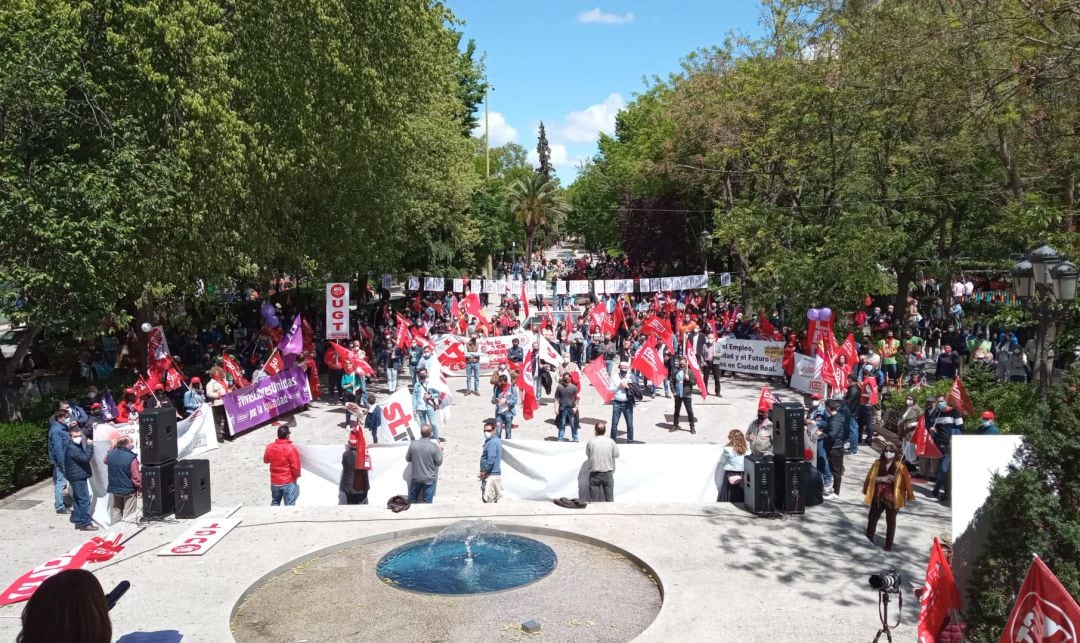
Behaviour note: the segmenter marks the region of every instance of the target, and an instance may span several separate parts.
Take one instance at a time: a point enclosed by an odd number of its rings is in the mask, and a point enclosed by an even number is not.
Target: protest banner
[[[236,518],[201,518],[191,527],[172,542],[158,552],[157,556],[201,556],[220,541],[234,528],[241,523],[241,519]]]
[[[528,332],[521,332],[510,335],[477,338],[478,348],[481,353],[480,370],[488,372],[495,370],[500,360],[505,360],[515,338],[524,350],[529,350],[533,342],[539,343],[541,361],[556,366],[560,366],[562,358],[547,339],[541,335]],[[435,343],[433,354],[442,367],[444,372],[450,374],[462,374],[465,369],[465,347],[468,341],[465,337],[454,335],[442,335]]]
[[[817,355],[811,356],[795,353],[795,369],[790,384],[791,388],[806,394],[819,393],[823,398],[827,397],[827,386],[822,376],[823,360]]]
[[[41,563],[15,580],[0,596],[0,606],[28,600],[44,581],[62,571],[69,569],[81,569],[85,564],[93,551],[98,545],[93,539],[77,546],[65,553]]]
[[[730,337],[719,338],[714,349],[720,357],[716,362],[721,371],[737,372],[766,377],[783,377],[782,359],[784,343],[777,341],[743,340]]]
[[[325,327],[326,327],[326,339],[349,339],[349,284],[346,282],[326,283]]]
[[[311,394],[309,388],[307,374],[298,367],[293,367],[251,385],[226,394],[222,399],[225,407],[230,435],[235,436],[271,420],[282,414],[299,408],[311,402]]]
[[[374,413],[378,413],[380,421],[378,433],[380,443],[406,442],[415,439],[420,433],[420,425],[413,412],[413,405],[411,392],[405,388],[399,388],[396,392],[375,407]]]

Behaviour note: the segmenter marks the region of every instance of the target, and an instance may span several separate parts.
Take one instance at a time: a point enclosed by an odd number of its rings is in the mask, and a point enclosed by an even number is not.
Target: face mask
[[[937,404],[937,408],[942,411],[946,409],[948,405],[944,402],[938,402]]]
[[[73,437],[72,440],[75,444],[81,444],[83,439],[82,435],[77,437]]]
[[[886,459],[891,460],[895,457],[895,453],[896,452],[888,450],[884,452],[884,455]]]
[[[813,408],[817,408],[820,406],[820,402],[816,400],[813,400],[811,403],[811,407]]]
[[[983,420],[982,419],[981,424],[983,427],[987,427],[991,425],[993,423],[989,420]]]

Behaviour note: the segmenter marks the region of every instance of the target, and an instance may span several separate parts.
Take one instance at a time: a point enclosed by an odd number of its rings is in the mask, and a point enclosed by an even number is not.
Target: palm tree
[[[539,231],[548,226],[554,227],[560,223],[567,211],[567,205],[556,182],[537,171],[512,183],[510,187],[510,200],[512,211],[525,230],[526,265],[531,265],[534,239]]]

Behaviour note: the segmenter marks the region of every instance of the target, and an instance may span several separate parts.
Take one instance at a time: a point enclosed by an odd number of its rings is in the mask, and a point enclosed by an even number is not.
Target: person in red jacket
[[[297,481],[301,474],[299,452],[289,439],[290,431],[289,427],[284,425],[277,428],[278,439],[267,446],[264,453],[264,463],[270,464],[270,476],[272,500],[271,506],[279,506],[283,500],[285,506],[294,506],[300,491]]]
[[[112,422],[122,423],[137,422],[139,414],[143,412],[143,404],[137,397],[134,388],[127,388],[123,398],[117,406],[118,413]]]

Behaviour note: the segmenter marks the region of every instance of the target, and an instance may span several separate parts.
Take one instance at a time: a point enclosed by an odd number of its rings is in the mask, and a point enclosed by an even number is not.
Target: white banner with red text
[[[349,327],[349,300],[349,282],[333,282],[326,284],[325,325],[326,339],[343,339],[348,340],[350,336]]]

